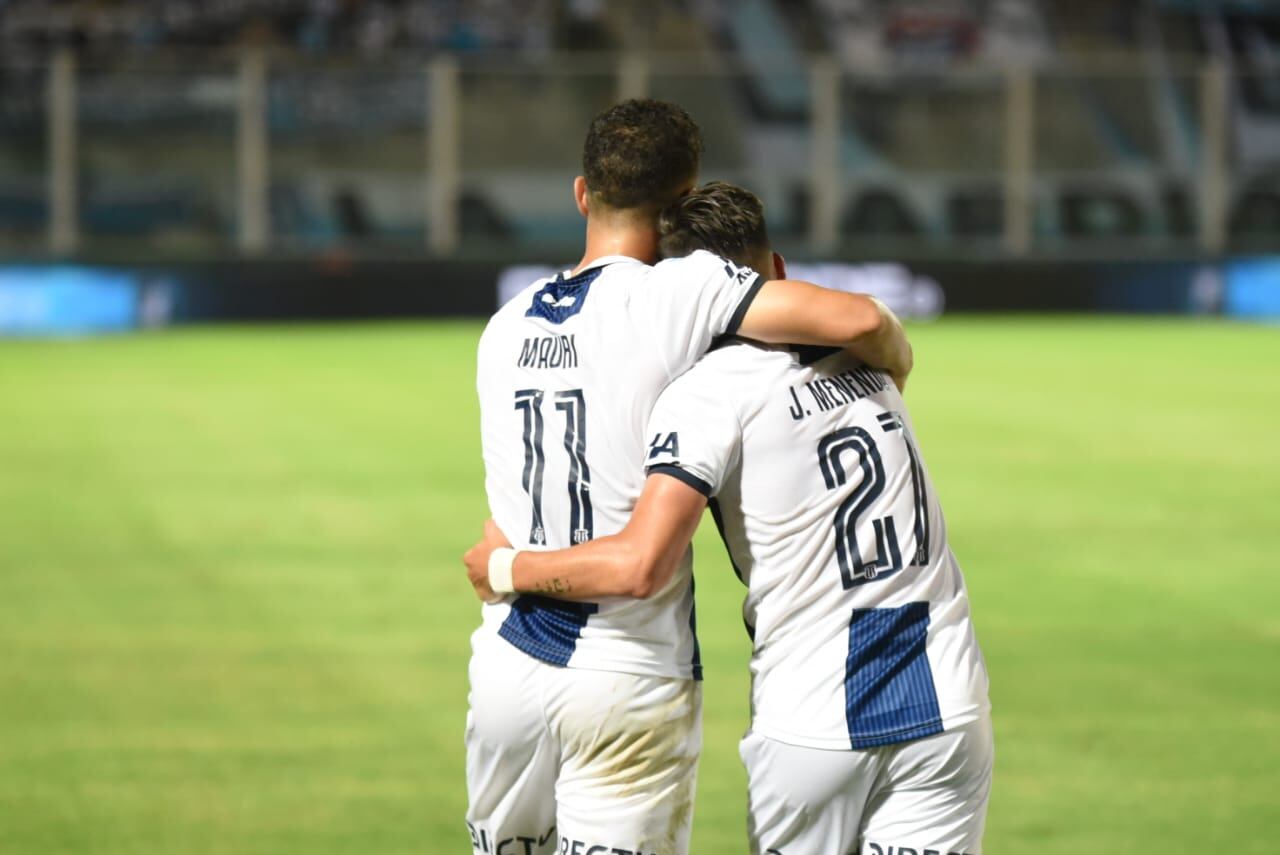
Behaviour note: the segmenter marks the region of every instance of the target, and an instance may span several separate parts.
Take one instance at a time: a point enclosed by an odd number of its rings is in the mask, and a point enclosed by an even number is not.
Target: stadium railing
[[[753,55],[750,59],[658,54],[440,55],[431,60],[327,58],[251,50],[208,58],[161,55],[103,62],[60,51],[38,65],[0,65],[0,257],[298,257],[333,249],[412,257],[547,257],[578,241],[581,227],[567,199],[585,126],[593,114],[622,96],[645,95],[679,101],[700,121],[708,140],[703,177],[739,181],[761,194],[782,248],[827,256],[1049,258],[1077,253],[1164,256],[1280,249],[1280,119],[1275,80],[1233,72],[1212,62],[1170,61],[1156,72],[1136,59],[1029,67],[845,68],[824,57]]]

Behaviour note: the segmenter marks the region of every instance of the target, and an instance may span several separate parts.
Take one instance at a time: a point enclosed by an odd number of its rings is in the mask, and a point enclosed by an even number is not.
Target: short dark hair
[[[717,181],[704,184],[671,204],[658,216],[659,254],[665,258],[682,257],[696,250],[707,250],[744,266],[749,266],[753,255],[770,247],[762,203],[756,195],[745,189],[732,184]]]
[[[696,179],[703,147],[700,129],[684,109],[675,104],[648,99],[631,99],[620,103],[596,116],[589,128],[583,150],[583,173],[588,188],[603,204],[616,209],[639,208],[661,209],[685,189],[684,185]]]

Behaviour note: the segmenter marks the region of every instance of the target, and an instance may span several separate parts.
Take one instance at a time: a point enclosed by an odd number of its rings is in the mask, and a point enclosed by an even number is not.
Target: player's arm
[[[888,372],[901,389],[913,366],[913,353],[901,323],[887,306],[869,295],[841,292],[798,280],[772,280],[765,283],[755,295],[742,318],[737,332],[744,337],[775,344],[801,344],[843,347],[864,363]]]
[[[705,495],[677,478],[660,472],[650,475],[629,521],[621,532],[566,549],[551,551],[517,551],[510,566],[510,589],[517,593],[537,593],[565,600],[590,600],[606,596],[648,597],[662,589],[672,577],[695,532],[707,502]],[[492,521],[486,525],[485,538],[464,555],[468,575],[479,597],[487,602],[496,599],[491,577],[491,557],[499,588],[506,588],[502,563],[511,556],[505,553],[493,556],[495,550],[509,545]]]

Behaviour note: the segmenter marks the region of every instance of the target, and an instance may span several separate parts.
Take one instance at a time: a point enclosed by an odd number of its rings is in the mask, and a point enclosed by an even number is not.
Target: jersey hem
[[[505,635],[494,635],[520,652],[551,666],[579,670],[585,670],[669,679],[692,680],[699,683],[703,680],[702,665],[671,668],[665,668],[638,663],[594,663],[589,660],[582,662],[570,661],[566,663],[554,656],[540,655],[536,648],[543,647],[535,642],[526,647]]]
[[[948,716],[888,734],[862,734],[857,737],[859,745],[853,746],[849,735],[846,731],[838,737],[817,737],[796,733],[753,720],[751,724],[751,731],[774,741],[794,746],[828,750],[864,750],[871,748],[902,744],[947,731],[969,724],[989,715],[991,706],[987,703]]]

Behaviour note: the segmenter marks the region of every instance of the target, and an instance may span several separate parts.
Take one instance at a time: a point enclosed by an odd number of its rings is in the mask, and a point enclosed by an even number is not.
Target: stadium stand
[[[187,47],[207,48],[243,43],[289,46],[308,51],[352,50],[371,55],[394,49],[497,50],[536,51],[550,46],[553,5],[541,0],[445,0],[441,2],[317,0],[220,0],[216,2],[133,0],[91,3],[48,0],[7,0],[0,8],[3,23],[0,36],[7,51],[41,51],[52,45],[72,45],[93,51],[127,48],[138,50]],[[576,3],[568,9],[566,28],[583,25],[572,12],[584,6]]]
[[[1136,237],[1171,246],[1196,231],[1206,142],[1203,121],[1206,63],[1222,68],[1228,82],[1229,237],[1268,241],[1280,230],[1280,11],[1271,4],[1169,0],[1124,5],[1100,0],[706,0],[612,3],[597,0],[169,0],[0,0],[0,245],[30,241],[47,224],[48,62],[52,51],[70,46],[79,58],[76,99],[80,225],[89,244],[139,238],[182,252],[232,247],[239,221],[234,193],[239,56],[248,46],[270,51],[265,100],[270,153],[270,231],[274,241],[306,251],[331,244],[418,245],[426,227],[422,201],[423,137],[431,131],[424,61],[445,52],[460,58],[461,173],[458,206],[462,245],[536,247],[572,241],[579,223],[547,207],[574,166],[558,128],[575,127],[620,93],[619,57],[645,56],[645,91],[685,102],[707,128],[709,173],[758,186],[785,241],[801,242],[812,225],[813,58],[830,58],[838,73],[836,228],[843,239],[899,237],[903,249],[969,245],[975,236],[997,241],[1004,230],[1009,74],[1021,68],[1033,77],[1033,239],[1046,245]]]

